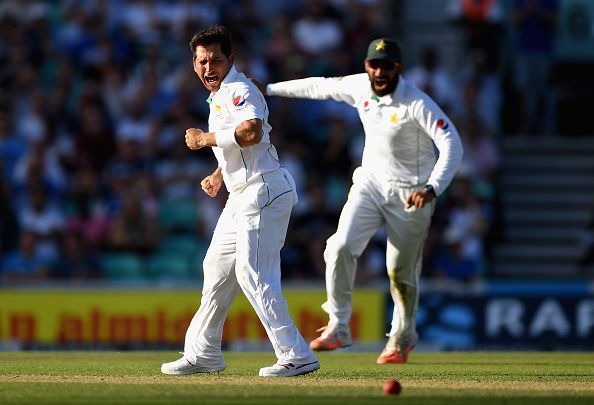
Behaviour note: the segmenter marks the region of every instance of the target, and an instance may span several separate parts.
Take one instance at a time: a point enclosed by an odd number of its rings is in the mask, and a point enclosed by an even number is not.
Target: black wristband
[[[428,184],[424,186],[424,190],[430,191],[434,196],[434,197],[438,197],[436,195],[436,193],[433,186],[429,184]]]

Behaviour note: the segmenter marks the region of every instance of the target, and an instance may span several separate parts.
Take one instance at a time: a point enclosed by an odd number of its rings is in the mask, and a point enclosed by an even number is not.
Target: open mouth
[[[211,74],[213,75],[205,75],[204,79],[207,84],[213,86],[217,84],[218,82],[218,76],[215,74]]]
[[[389,81],[387,77],[383,76],[379,76],[374,78],[374,84],[376,88],[380,89],[384,88],[388,85]]]

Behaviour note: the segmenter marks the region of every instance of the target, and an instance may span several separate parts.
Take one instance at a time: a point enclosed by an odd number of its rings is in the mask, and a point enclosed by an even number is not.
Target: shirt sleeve
[[[256,89],[246,85],[241,85],[233,90],[230,97],[227,101],[228,110],[235,118],[235,124],[238,125],[242,122],[256,118],[264,121],[265,102],[260,92]]]
[[[294,98],[300,98],[322,100],[331,98],[337,101],[346,103],[352,106],[355,106],[361,86],[359,75],[352,75],[350,76],[329,78],[321,77],[316,77],[273,83],[266,86],[267,94],[273,96],[280,96]]]
[[[412,104],[413,114],[414,118],[427,135],[432,139],[439,153],[438,159],[427,182],[434,187],[437,196],[444,191],[451,182],[457,171],[461,162],[463,154],[463,146],[457,130],[451,121],[436,104],[435,102],[427,97],[423,97]]]

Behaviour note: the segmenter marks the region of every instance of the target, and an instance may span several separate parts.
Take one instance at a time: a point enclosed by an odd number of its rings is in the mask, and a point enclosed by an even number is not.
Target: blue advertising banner
[[[594,295],[588,291],[587,284],[572,290],[566,287],[554,289],[547,286],[536,287],[532,284],[518,285],[489,285],[480,292],[464,293],[445,291],[429,291],[421,295],[417,320],[417,324],[421,342],[443,350],[509,349],[526,350],[547,350],[564,349],[573,350],[594,349]],[[391,308],[387,309],[391,318]]]

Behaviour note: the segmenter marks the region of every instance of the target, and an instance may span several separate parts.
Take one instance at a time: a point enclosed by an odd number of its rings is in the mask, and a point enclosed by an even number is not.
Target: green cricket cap
[[[367,53],[366,60],[372,60],[377,59],[386,60],[390,62],[401,62],[401,54],[400,49],[396,41],[392,39],[386,38],[380,38],[372,41],[369,45]]]

